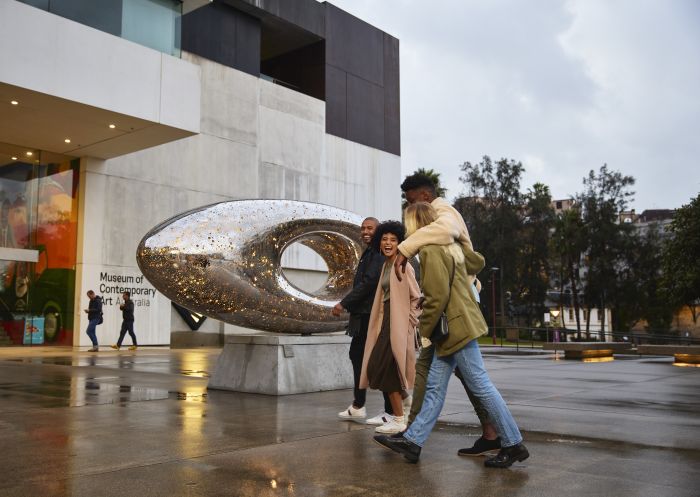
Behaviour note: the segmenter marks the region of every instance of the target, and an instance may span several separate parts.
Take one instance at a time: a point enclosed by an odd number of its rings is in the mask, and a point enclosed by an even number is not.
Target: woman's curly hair
[[[398,221],[384,221],[376,229],[371,242],[372,246],[375,250],[380,251],[380,245],[382,236],[387,233],[394,234],[397,238],[399,243],[404,241],[406,231],[404,225]]]

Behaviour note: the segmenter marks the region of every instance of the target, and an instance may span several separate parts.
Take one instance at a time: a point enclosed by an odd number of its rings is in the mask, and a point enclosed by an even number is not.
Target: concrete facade
[[[104,298],[104,324],[97,329],[101,346],[115,342],[121,321],[121,291],[129,289],[136,306],[136,333],[142,345],[171,344],[171,333],[178,333],[178,344],[223,344],[224,334],[250,332],[209,319],[195,333],[138,271],[135,256],[137,244],[152,227],[181,212],[207,204],[234,199],[291,199],[324,203],[383,220],[400,218],[400,155],[328,133],[327,102],[254,74],[182,50],[179,58],[108,33],[15,0],[1,0],[0,13],[6,27],[0,34],[0,94],[8,111],[0,121],[0,142],[11,146],[0,165],[30,171],[33,161],[16,157],[32,150],[61,154],[61,161],[79,161],[77,188],[75,265],[64,270],[75,274],[72,328],[72,345],[88,346],[85,291],[92,289]],[[325,264],[310,250],[296,244],[284,253],[283,264],[287,277],[303,288],[317,288],[325,279]],[[341,22],[378,34],[378,58],[386,41],[396,48],[387,66],[398,77],[398,41],[334,7],[333,13]],[[270,37],[271,11],[257,25],[256,36]],[[299,6],[318,16],[326,10],[307,0],[299,0]],[[303,29],[288,18],[279,18],[291,33],[302,38]],[[393,86],[387,83],[387,92],[398,102]],[[23,247],[8,246],[4,253],[12,254]],[[343,43],[336,31],[332,43]],[[216,8],[234,9],[238,4]],[[258,43],[253,38],[242,45]],[[186,13],[195,8],[190,1]],[[25,36],[38,31],[42,36]]]
[[[0,4],[0,19],[4,20],[0,40],[0,88],[22,101],[24,112],[14,113],[7,122],[0,120],[0,141],[78,157],[110,158],[198,133],[200,124],[200,73],[196,65],[13,0],[3,0]],[[63,136],[77,137],[70,143],[64,143]],[[108,123],[115,123],[115,129],[107,128]],[[28,36],[28,33],[41,33],[41,36]]]
[[[201,76],[201,120],[198,135],[108,160],[84,159],[81,181],[84,186],[82,256],[79,262],[79,296],[93,286],[99,294],[98,274],[107,270],[121,274],[138,274],[134,249],[143,235],[159,222],[186,210],[223,200],[257,198],[280,198],[313,201],[337,206],[363,215],[372,215],[383,219],[400,217],[400,157],[395,155],[326,134],[324,102],[242,72],[184,52],[183,59],[199,68]],[[138,323],[137,333],[144,344],[168,344],[171,331],[184,331],[182,319],[171,310],[168,300],[158,294]],[[284,265],[297,273],[295,277],[300,284],[317,282],[324,269],[322,262],[307,251],[292,248],[285,255]],[[210,319],[197,333],[233,333],[244,331],[233,326],[222,327]],[[105,312],[105,329],[119,329],[120,317],[116,312]],[[87,326],[86,318],[82,316],[79,329],[75,330],[81,345],[88,345],[87,337],[79,331]],[[79,307],[87,305],[84,296]]]

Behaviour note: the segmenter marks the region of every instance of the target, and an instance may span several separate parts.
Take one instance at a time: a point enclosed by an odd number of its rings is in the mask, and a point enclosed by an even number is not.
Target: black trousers
[[[133,345],[136,346],[137,342],[136,336],[134,332],[134,321],[123,320],[120,331],[120,335],[116,346],[121,346],[127,332],[127,330],[132,340]]]
[[[352,339],[349,351],[349,357],[352,363],[354,378],[354,399],[353,403],[357,408],[364,407],[366,401],[366,389],[360,389],[359,385],[363,360],[365,346],[369,322],[370,314],[362,314],[359,330]],[[384,400],[384,409],[387,414],[393,415],[393,410],[388,395],[383,392]]]

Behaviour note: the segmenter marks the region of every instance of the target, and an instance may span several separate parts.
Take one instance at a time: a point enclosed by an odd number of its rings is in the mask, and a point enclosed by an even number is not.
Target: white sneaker
[[[393,418],[393,416],[388,414],[385,412],[381,412],[381,413],[374,417],[367,420],[365,424],[372,425],[382,425],[386,423],[391,419]]]
[[[394,434],[402,432],[406,430],[407,426],[404,421],[404,416],[391,416],[388,422],[382,425],[375,428],[375,432],[385,434]]]
[[[366,418],[366,408],[364,407],[360,408],[356,408],[351,404],[347,409],[338,413],[338,417],[342,419],[359,419]]]

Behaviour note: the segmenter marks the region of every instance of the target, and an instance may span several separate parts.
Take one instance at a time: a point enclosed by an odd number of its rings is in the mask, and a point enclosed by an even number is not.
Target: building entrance
[[[79,161],[65,156],[0,143],[0,345],[35,345],[42,344],[73,345],[74,295],[77,233]]]

